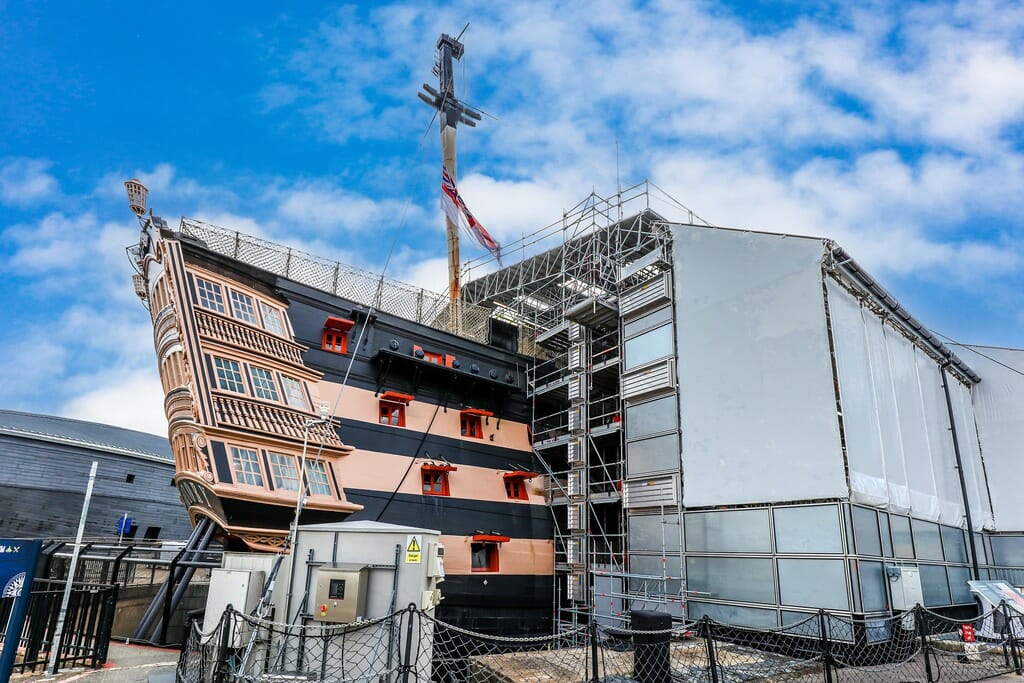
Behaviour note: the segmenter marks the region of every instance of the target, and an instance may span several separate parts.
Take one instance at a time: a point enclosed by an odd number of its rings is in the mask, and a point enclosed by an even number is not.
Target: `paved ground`
[[[11,679],[11,683],[28,683],[32,681],[57,681],[64,683],[79,681],[86,683],[134,683],[138,682],[161,683],[173,683],[175,667],[179,652],[175,649],[158,648],[144,645],[127,645],[112,640],[109,649],[107,666],[98,670],[79,668],[62,671],[52,678],[48,679],[41,673],[14,674]]]

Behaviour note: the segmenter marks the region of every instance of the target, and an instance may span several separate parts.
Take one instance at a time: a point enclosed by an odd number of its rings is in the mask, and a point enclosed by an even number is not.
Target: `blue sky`
[[[460,129],[460,189],[479,219],[504,243],[550,223],[592,190],[610,195],[616,184],[616,141],[624,181],[651,180],[714,224],[834,237],[924,322],[957,341],[1021,347],[1024,339],[1024,6],[1008,2],[823,4],[795,2],[475,3],[458,2],[351,5],[300,3],[82,3],[0,2],[0,273],[6,323],[0,331],[0,407],[80,417],[161,433],[165,429],[147,314],[133,295],[125,248],[136,236],[120,182],[136,174],[151,188],[150,205],[173,224],[184,214],[378,270],[406,214],[389,275],[441,291],[445,282],[443,222],[437,204],[439,148],[436,125],[424,139],[431,113],[414,95],[431,74],[434,42],[441,31],[457,33],[468,20],[465,59],[455,72],[460,97],[491,113],[476,130]]]

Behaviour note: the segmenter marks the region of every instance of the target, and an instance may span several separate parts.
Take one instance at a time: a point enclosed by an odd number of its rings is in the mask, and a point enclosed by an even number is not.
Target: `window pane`
[[[254,392],[257,397],[278,402],[279,398],[272,373],[262,368],[250,367],[250,374],[252,379]]]
[[[310,495],[333,495],[331,490],[326,471],[326,467],[324,462],[306,460],[306,470],[308,489]]]
[[[275,489],[283,491],[295,491],[299,490],[297,470],[293,456],[272,452],[268,452],[268,457],[270,462],[273,481]]]
[[[778,553],[839,553],[843,552],[839,511],[837,505],[783,508],[773,509],[777,549]]]
[[[260,306],[265,328],[269,331],[280,336],[285,336],[284,326],[281,314],[278,310],[262,302],[261,301]]]
[[[912,519],[911,522],[916,550],[918,559],[943,560],[943,556],[939,528],[937,524],[916,519]]]
[[[657,515],[629,516],[628,521],[628,546],[631,550],[642,551],[661,551],[663,547],[667,553],[678,553],[680,549],[680,531],[677,514],[663,516]]]
[[[954,527],[942,526],[941,528],[942,543],[946,561],[960,563],[968,563],[968,555],[965,536],[963,530]]]
[[[244,388],[243,381],[240,370],[240,366],[238,362],[221,358],[213,358],[219,388],[240,393],[244,393]]]
[[[881,556],[881,545],[878,527],[876,510],[858,507],[851,507],[856,539],[856,549],[858,554]]]
[[[627,470],[629,477],[655,472],[678,471],[680,464],[680,456],[677,435],[673,433],[657,437],[629,442],[627,446]]]
[[[1024,566],[1024,536],[991,536],[992,564],[998,566]]]
[[[957,567],[949,566],[947,570],[951,594],[952,604],[973,604],[975,600],[971,592],[967,582],[971,579],[971,572],[970,568],[964,567]]]
[[[697,619],[706,616],[720,623],[758,628],[775,628],[777,624],[776,611],[757,608],[714,604],[692,601],[687,602],[688,618]]]
[[[232,290],[230,293],[232,304],[232,309],[235,317],[252,324],[258,324],[258,320],[256,314],[252,298],[247,295]]]
[[[677,397],[673,394],[668,396],[651,401],[627,406],[626,411],[626,435],[628,439],[633,439],[662,432],[676,430],[678,421]]]
[[[664,323],[672,319],[672,306],[667,306],[656,310],[630,322],[625,323],[623,327],[623,338],[629,338],[645,330],[652,328],[657,325]]]
[[[660,554],[655,556],[630,554],[629,559],[629,567],[631,576],[628,580],[628,585],[631,592],[644,593],[650,596],[661,596],[666,595],[681,600],[682,586],[682,578],[661,578],[664,577],[680,577],[682,573],[681,561],[679,557],[673,557],[663,558]],[[641,578],[636,575],[644,575],[657,578],[645,579]]]
[[[775,603],[775,591],[772,560],[767,558],[711,558],[690,556],[686,558],[687,582],[687,590],[711,594],[703,597],[748,602]]]
[[[987,552],[982,534],[975,533],[973,534],[975,551],[977,554],[977,559],[978,563],[983,565],[988,564]]]
[[[259,463],[257,451],[245,448],[231,447],[231,452],[233,468],[237,483],[261,487],[263,486],[263,480]]]
[[[892,536],[892,540],[894,552],[894,556],[898,558],[906,558],[910,559],[914,558],[914,550],[910,526],[910,522],[908,518],[896,515],[889,515]]]
[[[200,305],[205,308],[221,313],[225,312],[224,302],[220,285],[200,278],[196,277],[195,282],[197,298]]]
[[[841,560],[779,559],[778,563],[780,594],[781,602],[787,605],[831,609],[846,610],[850,609],[847,591],[845,562]]]
[[[919,565],[923,597],[925,606],[943,606],[951,604],[950,593],[945,566],[927,565]]]
[[[624,367],[627,371],[654,360],[672,355],[674,351],[673,339],[674,325],[665,325],[626,341],[624,345]]]
[[[886,589],[886,577],[883,563],[877,562],[858,561],[857,564],[859,568],[863,608],[867,612],[888,610],[888,601]]]
[[[767,509],[746,509],[715,512],[688,513],[684,516],[686,551],[723,552],[771,552],[770,534]]]
[[[893,557],[893,550],[889,525],[889,515],[883,512],[879,511],[878,515],[880,530],[883,555],[885,557]]]
[[[291,377],[283,376],[281,378],[283,388],[289,405],[298,409],[305,410],[309,408],[308,402],[305,396],[301,382]]]

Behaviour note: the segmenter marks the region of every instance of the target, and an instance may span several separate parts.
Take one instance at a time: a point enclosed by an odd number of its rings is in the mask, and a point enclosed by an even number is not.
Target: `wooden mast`
[[[453,60],[460,60],[465,49],[458,37],[454,38],[443,33],[436,44],[437,60],[433,71],[439,77],[439,89],[435,89],[428,84],[423,84],[424,92],[418,93],[419,98],[439,111],[443,164],[453,183],[457,183],[456,131],[459,122],[474,128],[480,116],[477,112],[461,103],[455,96],[453,69]],[[461,313],[459,304],[461,295],[459,237],[459,227],[446,215],[446,228],[449,280],[449,330],[454,333],[461,332]]]

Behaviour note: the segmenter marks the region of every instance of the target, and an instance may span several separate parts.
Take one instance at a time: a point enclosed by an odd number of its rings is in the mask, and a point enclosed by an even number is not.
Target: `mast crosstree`
[[[439,78],[439,88],[435,89],[427,83],[423,83],[423,92],[416,93],[421,100],[439,112],[443,161],[443,165],[453,182],[457,182],[456,131],[459,122],[473,128],[481,118],[480,113],[460,102],[455,95],[453,61],[461,60],[465,48],[459,40],[461,32],[458,37],[453,38],[447,34],[442,34],[436,44],[437,57],[433,72]],[[446,227],[449,277],[449,331],[458,334],[461,323],[459,312],[459,302],[461,294],[459,241],[458,226],[446,215]]]

